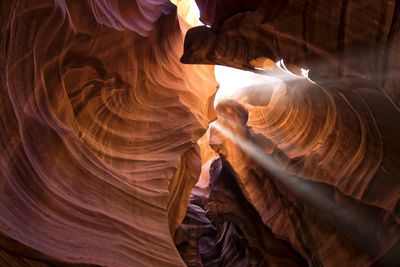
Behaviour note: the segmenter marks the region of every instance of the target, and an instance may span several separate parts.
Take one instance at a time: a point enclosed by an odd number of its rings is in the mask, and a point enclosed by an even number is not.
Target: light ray
[[[335,189],[325,190],[330,186],[325,184],[312,181],[287,173],[278,161],[266,153],[254,143],[236,134],[221,124],[217,120],[210,125],[235,144],[244,152],[264,169],[266,173],[271,179],[279,182],[286,186],[297,198],[316,210],[320,214],[329,220],[360,248],[370,255],[374,255],[382,253],[383,249],[393,242],[388,230],[383,227],[376,218],[372,218],[370,214],[353,202],[348,199],[351,199]],[[325,192],[330,192],[330,198]]]

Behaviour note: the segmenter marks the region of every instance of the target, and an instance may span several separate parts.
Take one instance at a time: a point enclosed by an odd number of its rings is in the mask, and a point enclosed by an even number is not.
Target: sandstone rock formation
[[[190,0],[90,0],[84,1],[62,0],[5,0],[0,3],[0,266],[202,266],[399,266],[400,244],[400,95],[399,91],[400,1],[309,0],[259,1],[196,0],[204,27],[189,13]],[[213,69],[218,64],[273,77],[276,82],[254,85],[229,95],[229,99],[219,99]],[[301,68],[309,70],[308,79]]]
[[[246,198],[256,209],[264,222],[275,235],[290,241],[294,248],[313,266],[336,266],[345,262],[348,266],[397,266],[400,251],[399,220],[399,200],[400,184],[397,178],[400,170],[398,133],[400,129],[400,119],[396,69],[396,58],[387,56],[398,48],[398,7],[397,3],[365,3],[357,6],[351,1],[344,1],[339,5],[317,1],[285,1],[274,6],[273,1],[263,1],[254,11],[239,13],[226,19],[222,24],[218,18],[215,22],[208,20],[211,16],[204,15],[205,21],[216,28],[199,27],[189,30],[185,42],[185,52],[181,60],[187,63],[221,64],[249,70],[255,67],[266,69],[266,73],[272,72],[270,62],[282,59],[291,70],[296,71],[299,67],[310,68],[309,77],[317,83],[289,72],[281,77],[283,85],[274,89],[271,98],[263,105],[250,97],[244,100],[237,96],[237,100],[249,108],[249,122],[231,119],[245,116],[235,102],[225,102],[219,113],[230,133],[240,137],[238,141],[216,131],[214,141],[210,138],[211,145],[224,157],[234,170],[240,187]],[[214,11],[208,1],[197,1],[208,7],[203,12],[214,14],[225,11],[214,4]],[[247,143],[242,143],[249,140],[258,150],[252,152]],[[257,154],[262,154],[271,164],[263,167],[263,158]],[[380,23],[372,18],[379,15]],[[274,169],[273,163],[281,168]]]
[[[184,265],[170,237],[185,215],[187,198],[200,173],[200,158],[196,142],[208,127],[208,102],[216,88],[211,66],[196,66],[182,65],[179,61],[182,52],[183,36],[181,27],[189,27],[178,22],[176,7],[167,1],[117,1],[2,1],[1,6],[1,128],[0,245],[2,249],[1,266],[21,266],[21,260],[35,266],[38,261],[52,265],[87,264],[106,266],[169,266]]]

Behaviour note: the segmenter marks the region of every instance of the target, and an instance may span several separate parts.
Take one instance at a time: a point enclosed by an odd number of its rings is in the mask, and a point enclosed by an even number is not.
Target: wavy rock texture
[[[391,86],[398,85],[398,60],[393,56],[399,48],[399,36],[400,14],[399,2],[395,0],[385,1],[363,1],[343,0],[339,1],[295,0],[274,1],[266,0],[260,1],[252,6],[221,0],[217,1],[197,0],[201,13],[202,20],[205,24],[213,25],[213,28],[197,27],[190,30],[187,36],[185,53],[181,60],[188,63],[216,63],[242,68],[252,67],[251,60],[261,57],[271,58],[275,62],[283,58],[287,64],[294,64],[310,70],[310,77],[317,82],[333,81],[351,74],[366,77],[383,87],[392,101],[396,101],[398,107],[398,91]]]
[[[50,265],[89,264],[107,266],[169,266],[184,265],[170,237],[185,215],[187,198],[200,173],[200,156],[196,142],[207,129],[208,98],[212,96],[216,88],[211,66],[186,66],[179,63],[183,42],[182,30],[189,26],[178,22],[175,6],[167,1],[1,1],[1,94],[0,219],[1,266],[40,266],[39,261]]]
[[[255,209],[247,202],[235,180],[235,177],[229,165],[222,159],[211,160],[203,165],[202,175],[198,183],[192,192],[190,199],[187,213],[182,225],[176,232],[175,241],[182,256],[188,266],[307,266],[306,261],[300,257],[288,243],[275,237],[271,232],[269,228],[264,225]]]
[[[400,98],[399,89],[400,1],[309,0],[259,1],[197,0],[205,26],[188,29],[193,21],[187,9],[178,18],[176,7],[167,0],[91,0],[83,1],[63,0],[17,1],[0,2],[0,152],[0,266],[182,266],[186,264],[192,266],[399,266],[400,244],[400,181]],[[297,75],[301,67],[307,68],[313,81],[286,72],[279,86],[265,85],[269,93],[259,98],[260,85],[232,96],[216,108],[218,119],[204,136],[210,120],[216,116],[212,107],[217,85],[214,79],[213,66],[180,64],[222,64],[265,74],[278,70],[273,63],[281,59]],[[257,149],[254,154],[213,127],[220,124]],[[178,7],[187,5],[187,0],[175,0]]]
[[[357,3],[353,1],[281,1],[278,5],[271,1],[264,1],[251,12],[243,8],[244,13],[220,15],[228,18],[221,22],[219,17],[212,22],[213,14],[224,13],[226,9],[219,9],[218,4],[211,4],[207,1],[196,1],[204,4],[202,16],[205,22],[215,28],[199,27],[189,30],[185,42],[185,52],[181,59],[185,63],[221,64],[249,70],[254,67],[271,68],[259,57],[266,57],[275,61],[283,59],[285,63],[309,68],[311,77],[317,84],[303,78],[283,78],[284,85],[273,89],[272,95],[264,104],[250,105],[258,100],[235,98],[249,109],[249,119],[247,123],[242,111],[233,101],[219,108],[219,121],[232,132],[253,144],[285,171],[274,171],[262,166],[262,162],[252,156],[239,145],[216,130],[211,129],[210,144],[231,165],[241,189],[246,198],[257,210],[265,225],[269,227],[274,235],[289,241],[292,246],[312,266],[398,266],[400,249],[399,200],[400,149],[398,139],[400,131],[400,119],[397,58],[393,56],[399,47],[399,6],[397,1]],[[313,195],[324,197],[317,200]]]
[[[266,226],[270,228],[275,235],[290,241],[294,248],[313,266],[334,266],[343,262],[353,266],[367,266],[375,264],[379,266],[395,266],[399,263],[397,257],[400,241],[397,206],[398,200],[398,181],[393,179],[385,179],[384,165],[387,160],[382,148],[378,150],[374,141],[381,140],[373,135],[377,129],[370,126],[375,120],[360,120],[354,110],[333,102],[331,108],[325,103],[325,112],[311,113],[324,99],[318,92],[322,93],[325,89],[304,81],[305,87],[299,86],[303,81],[296,81],[295,86],[276,90],[267,107],[256,107],[250,111],[248,124],[251,128],[247,129],[245,117],[237,105],[232,101],[220,103],[225,107],[216,107],[220,117],[229,112],[230,118],[234,109],[239,119],[225,126],[254,144],[266,154],[274,157],[277,166],[281,166],[285,171],[278,172],[262,166],[260,161],[254,160],[236,144],[211,128],[211,145],[229,162],[237,176],[240,187],[247,199],[257,210]],[[329,112],[340,110],[346,115],[333,112],[336,127],[330,127]],[[356,127],[358,121],[360,127],[372,127],[363,134]],[[351,115],[354,111],[354,121],[351,125]],[[393,166],[391,171],[396,173],[397,167]],[[382,187],[387,194],[382,196]],[[319,96],[314,99],[309,96]],[[355,147],[351,145],[362,143]]]

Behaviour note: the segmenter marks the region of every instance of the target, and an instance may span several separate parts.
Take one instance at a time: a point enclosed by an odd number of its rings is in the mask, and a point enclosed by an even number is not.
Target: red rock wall
[[[188,193],[200,174],[200,159],[196,142],[207,128],[208,99],[216,89],[211,67],[185,66],[178,62],[183,48],[183,37],[174,6],[167,1],[1,1],[1,46],[0,121],[1,125],[0,158],[0,228],[1,266],[21,266],[24,259],[35,267],[38,262],[53,264],[91,264],[105,266],[169,266],[184,265],[170,237],[185,214]]]
[[[262,1],[254,11],[227,15],[224,22],[208,22],[213,28],[199,27],[189,30],[185,42],[185,52],[181,60],[186,63],[220,64],[248,70],[254,67],[271,67],[260,65],[260,57],[270,58],[274,61],[282,59],[292,71],[301,67],[310,69],[309,75],[317,84],[312,83],[305,79],[283,79],[285,86],[274,89],[271,97],[264,105],[251,106],[258,99],[236,99],[249,109],[249,120],[246,126],[241,120],[232,120],[232,111],[238,118],[242,116],[235,103],[227,103],[218,114],[220,123],[229,118],[225,125],[235,134],[252,143],[271,162],[280,167],[279,171],[263,166],[263,158],[252,155],[244,147],[216,131],[210,138],[211,145],[225,158],[232,168],[242,192],[248,201],[255,207],[264,223],[274,235],[288,241],[311,266],[397,266],[400,246],[399,209],[399,182],[400,150],[398,138],[400,127],[400,114],[398,92],[397,57],[393,56],[398,49],[399,6],[397,2],[315,1]],[[214,4],[214,13],[208,10],[212,6],[206,1],[200,1],[207,7],[202,10],[204,16],[225,11]]]
[[[255,1],[197,1],[203,22],[211,27],[199,27],[188,30],[188,24],[178,18],[176,8],[166,0],[141,0],[83,1],[61,0],[0,2],[0,266],[180,266],[186,265],[257,266],[398,266],[400,243],[399,219],[400,165],[399,31],[400,19],[399,1],[319,1],[315,0]],[[271,170],[235,143],[211,129],[198,143],[213,116],[212,101],[216,88],[212,66],[180,64],[220,64],[248,70],[255,66],[270,69],[269,63],[281,60],[295,73],[301,67],[310,69],[309,75],[316,84],[304,79],[288,81],[273,89],[263,105],[254,93],[218,107],[219,122],[229,110],[228,126],[237,135],[251,142],[280,168]],[[222,158],[199,167],[216,155],[207,144],[207,139]],[[188,197],[199,176],[200,181]]]

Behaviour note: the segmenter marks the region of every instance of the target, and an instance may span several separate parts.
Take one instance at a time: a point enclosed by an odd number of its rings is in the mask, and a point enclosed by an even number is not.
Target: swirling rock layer
[[[269,228],[265,226],[254,208],[246,200],[237,184],[231,168],[223,159],[210,160],[205,164],[202,173],[202,178],[192,192],[186,216],[175,237],[175,241],[182,256],[188,266],[307,266],[306,261],[286,242],[275,237],[271,232]]]
[[[336,266],[343,264],[350,266],[397,266],[400,246],[399,209],[399,184],[400,149],[398,139],[400,128],[397,64],[393,54],[400,46],[398,42],[399,28],[399,6],[397,1],[356,3],[352,1],[283,1],[263,1],[251,11],[245,8],[235,14],[228,13],[212,20],[212,14],[225,11],[216,4],[211,4],[207,1],[198,1],[204,4],[202,17],[214,28],[199,27],[189,30],[185,42],[185,52],[181,59],[185,63],[221,64],[249,70],[255,67],[270,70],[271,66],[259,57],[265,57],[276,61],[282,59],[293,72],[300,67],[310,68],[309,76],[317,83],[289,74],[282,78],[283,86],[272,88],[266,85],[265,89],[273,92],[265,104],[252,105],[258,99],[235,99],[249,108],[249,121],[244,126],[242,113],[235,103],[225,103],[226,107],[220,109],[218,122],[228,129],[228,136],[211,130],[210,142],[213,148],[221,154],[232,167],[241,190],[246,198],[256,209],[265,225],[269,227],[274,235],[289,241],[293,248],[313,266]],[[264,156],[282,169],[275,172],[263,165]],[[228,138],[229,132],[251,143],[253,147]],[[222,23],[220,17],[226,18]]]
[[[173,243],[171,236],[184,217],[188,195],[200,173],[200,159],[196,141],[207,128],[208,99],[216,89],[211,67],[185,66],[179,63],[183,39],[175,7],[167,1],[1,1],[1,41],[0,128],[1,132],[0,147],[0,235],[1,259],[5,266],[35,265],[39,262],[57,265],[70,264],[89,264],[105,266],[167,266],[184,265]]]
[[[315,0],[255,1],[197,0],[205,26],[189,29],[190,12],[182,12],[186,18],[178,18],[176,7],[166,0],[16,1],[0,2],[0,266],[157,266],[248,266],[399,266],[400,243],[399,216],[400,135],[399,50],[400,1],[319,1]],[[284,71],[278,86],[264,85],[268,93],[258,98],[262,85],[248,88],[217,107],[218,119],[204,136],[210,119],[215,117],[212,103],[216,88],[212,66],[180,64],[220,64],[263,73],[277,71],[274,62],[281,60],[296,74],[306,67],[312,80]],[[223,135],[215,125],[224,126],[229,131]],[[230,132],[239,139],[229,138]]]

